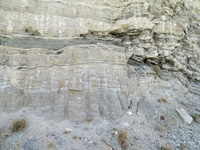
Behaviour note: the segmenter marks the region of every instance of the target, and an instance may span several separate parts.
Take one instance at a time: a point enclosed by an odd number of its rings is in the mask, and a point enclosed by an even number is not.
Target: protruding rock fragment
[[[177,108],[176,110],[181,117],[183,119],[185,123],[190,124],[192,123],[193,119],[183,108]]]
[[[66,128],[64,131],[65,134],[67,134],[71,132],[73,130],[70,128]]]
[[[160,65],[155,65],[154,64],[153,69],[156,73],[157,76],[160,76],[161,70],[159,66]]]
[[[133,113],[130,111],[128,111],[127,114],[128,116],[132,116]]]
[[[123,122],[122,125],[127,126],[127,127],[131,125],[127,122]]]

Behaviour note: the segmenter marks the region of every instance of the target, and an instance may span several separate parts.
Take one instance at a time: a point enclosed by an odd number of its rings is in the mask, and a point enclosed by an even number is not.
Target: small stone
[[[128,111],[127,114],[128,116],[132,116],[133,113],[130,111]]]
[[[67,134],[71,132],[73,130],[70,128],[66,128],[64,131],[65,134]]]
[[[90,147],[92,146],[93,142],[94,141],[89,141],[87,146]]]
[[[160,116],[160,120],[165,120],[164,116]]]
[[[161,18],[162,21],[166,21],[167,19],[168,18],[164,15],[162,15]]]
[[[143,66],[143,69],[146,70],[146,66]]]
[[[193,119],[183,108],[178,109],[180,108],[177,108],[176,110],[181,117],[184,121],[185,123],[190,124],[192,123]]]
[[[129,125],[129,123],[128,122],[124,122],[121,124],[128,127]]]
[[[156,75],[160,76],[161,70],[160,66],[158,65],[154,65],[153,68],[154,72],[155,70]]]
[[[89,140],[86,138],[83,139],[83,144],[86,145],[88,144]]]
[[[115,130],[114,135],[117,136],[118,134],[117,130],[116,132]]]
[[[139,116],[141,116],[143,115],[139,112],[135,113]]]

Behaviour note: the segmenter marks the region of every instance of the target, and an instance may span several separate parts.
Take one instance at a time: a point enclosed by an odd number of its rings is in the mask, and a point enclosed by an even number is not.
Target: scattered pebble
[[[164,116],[160,116],[160,120],[165,120]]]
[[[127,122],[123,122],[122,125],[127,126],[127,127],[131,125]]]
[[[133,113],[130,111],[128,111],[127,114],[128,116],[132,116]]]
[[[66,128],[64,131],[65,134],[67,134],[71,132],[73,130],[70,128]]]

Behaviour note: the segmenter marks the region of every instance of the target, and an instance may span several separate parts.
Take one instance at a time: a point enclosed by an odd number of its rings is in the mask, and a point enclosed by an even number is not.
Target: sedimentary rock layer
[[[113,119],[122,114],[122,111],[127,109],[129,104],[130,93],[134,93],[132,86],[137,86],[131,76],[137,72],[134,67],[144,63],[150,66],[158,64],[162,70],[180,72],[182,77],[178,77],[186,87],[190,87],[190,91],[197,94],[200,93],[198,89],[200,77],[200,42],[199,38],[200,28],[199,29],[200,3],[197,1],[190,1],[130,0],[106,0],[102,1],[96,0],[76,0],[72,1],[68,0],[51,1],[43,0],[1,0],[0,4],[0,104],[0,112],[16,111],[22,107],[27,106],[34,109],[36,113],[50,117],[54,116],[68,118],[72,120],[79,120],[89,117],[101,116],[107,118]],[[195,81],[195,85],[188,84],[189,80]],[[142,80],[139,75],[137,78]],[[187,81],[183,80],[187,77]]]

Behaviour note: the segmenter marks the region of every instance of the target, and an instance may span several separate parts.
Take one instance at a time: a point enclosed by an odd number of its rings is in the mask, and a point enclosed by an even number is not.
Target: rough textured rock
[[[193,119],[185,110],[181,108],[177,108],[176,110],[180,116],[181,116],[185,123],[190,124],[192,123]]]
[[[72,1],[68,0],[53,0],[49,1],[43,0],[0,0],[0,70],[0,112],[5,112],[16,111],[25,106],[32,108],[34,113],[47,117],[54,118],[67,118],[74,121],[81,120],[88,118],[101,116],[108,119],[115,119],[121,115],[124,110],[128,109],[129,100],[141,99],[144,97],[154,98],[148,95],[152,90],[162,90],[166,88],[173,88],[175,85],[170,82],[172,78],[176,78],[178,86],[184,89],[181,93],[192,93],[198,97],[200,93],[199,86],[200,88],[200,42],[199,38],[200,30],[199,24],[200,16],[199,1],[195,0],[191,1],[169,0],[171,1],[153,0],[106,0],[102,1],[96,0],[76,0]],[[151,65],[159,65],[162,69],[159,82],[167,84],[164,85],[158,85],[153,81],[155,74],[152,69]],[[176,92],[171,99],[176,99],[180,93]],[[169,96],[169,94],[162,94],[164,96]]]
[[[126,59],[124,49],[114,46],[106,46],[99,44],[95,45],[69,46],[58,51],[54,51],[42,49],[32,49],[28,50],[12,48],[2,48],[2,51],[7,64],[1,67],[2,73],[2,77],[1,81],[4,85],[1,95],[2,101],[1,110],[2,112],[16,110],[24,106],[29,106],[37,109],[37,112],[39,112],[50,117],[54,116],[57,118],[62,116],[74,120],[80,120],[86,117],[96,117],[100,115],[112,119],[116,118],[116,115],[120,114],[122,110],[127,109],[126,98],[128,94],[126,64]],[[14,96],[13,92],[19,92]],[[9,65],[9,69],[5,67]]]

